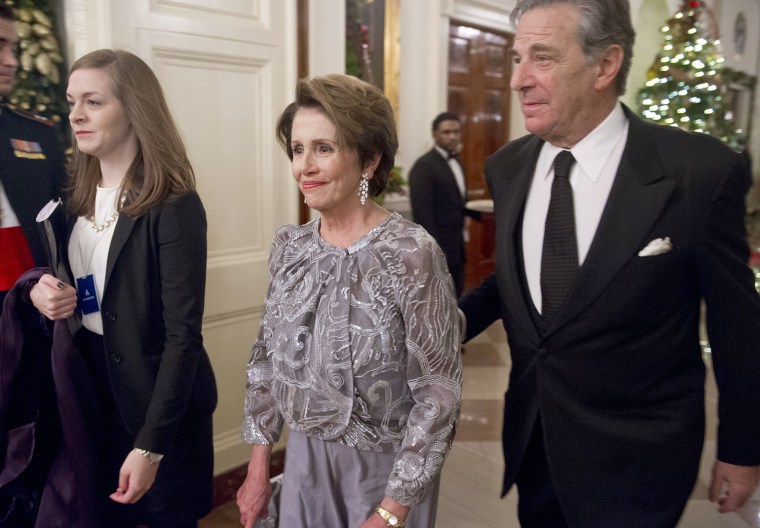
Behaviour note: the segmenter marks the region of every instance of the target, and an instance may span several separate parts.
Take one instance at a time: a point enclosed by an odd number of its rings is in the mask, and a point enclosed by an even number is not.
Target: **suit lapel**
[[[527,195],[533,176],[537,159],[544,142],[537,137],[532,137],[509,165],[498,173],[493,180],[502,179],[491,183],[491,191],[494,201],[500,205],[495,209],[497,233],[502,235],[497,239],[497,265],[500,260],[505,270],[497,274],[500,291],[506,293],[501,297],[514,318],[514,323],[520,325],[525,332],[538,338],[538,332],[531,315],[532,300],[527,293],[527,285],[523,284],[521,270],[523,266],[521,260],[521,252],[517,246],[521,241],[521,220]],[[497,226],[506,226],[502,231]]]
[[[646,243],[645,239],[675,188],[675,181],[665,177],[662,167],[654,155],[658,150],[650,134],[646,133],[644,123],[626,111],[629,119],[629,134],[624,153],[598,227],[587,256],[580,270],[578,280],[568,299],[560,309],[552,323],[549,332],[554,331],[587,308],[615,278],[624,265],[631,260]]]
[[[104,286],[104,294],[107,289],[115,263],[124,247],[131,234],[135,224],[135,218],[125,214],[120,214],[116,224],[112,240],[109,248]]]

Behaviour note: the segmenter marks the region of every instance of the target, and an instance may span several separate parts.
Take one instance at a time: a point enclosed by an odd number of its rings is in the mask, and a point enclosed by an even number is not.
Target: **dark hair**
[[[15,21],[15,17],[13,9],[10,5],[5,4],[3,0],[0,0],[0,19],[4,19],[8,20]]]
[[[76,61],[71,68],[69,75],[80,69],[90,69],[103,70],[108,74],[114,95],[121,104],[137,137],[138,152],[123,182],[121,191],[131,199],[120,211],[135,217],[141,216],[152,206],[158,204],[174,194],[181,194],[195,189],[195,177],[179,132],[170,112],[159,82],[151,68],[141,59],[132,53],[122,50],[102,49],[88,53]],[[95,204],[96,186],[101,177],[99,161],[93,156],[79,151],[75,142],[70,166],[71,183],[69,208],[72,213],[81,216],[92,214]]]
[[[293,122],[296,112],[301,108],[315,108],[323,112],[336,127],[338,146],[355,151],[363,168],[377,155],[381,156],[378,166],[369,182],[369,196],[378,196],[386,187],[388,176],[394,164],[394,157],[398,147],[398,142],[394,116],[390,103],[381,91],[376,87],[355,77],[339,74],[332,74],[297,81],[295,101],[288,105],[279,117],[276,129],[277,139],[292,161],[291,135]]]
[[[461,124],[461,121],[458,115],[450,112],[443,112],[436,116],[432,123],[432,131],[436,131],[441,123],[445,121],[455,121]]]
[[[515,26],[524,14],[532,9],[565,4],[574,6],[579,9],[578,37],[579,43],[588,62],[591,63],[603,56],[610,46],[616,44],[623,49],[623,60],[616,79],[616,88],[618,95],[624,95],[626,88],[627,77],[630,71],[635,35],[631,20],[629,0],[518,0],[517,4],[510,14],[510,19]]]

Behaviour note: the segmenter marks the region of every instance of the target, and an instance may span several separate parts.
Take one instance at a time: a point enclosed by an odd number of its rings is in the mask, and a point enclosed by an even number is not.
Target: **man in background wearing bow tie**
[[[699,342],[700,304],[704,300],[713,369],[719,391],[717,447],[709,494],[721,512],[738,510],[757,485],[760,455],[760,303],[747,262],[749,254],[744,225],[744,199],[749,182],[746,160],[714,138],[642,121],[617,99],[625,91],[634,40],[628,0],[518,0],[510,16],[515,26],[511,87],[518,93],[528,135],[504,146],[487,160],[485,171],[495,208],[496,261],[494,274],[460,300],[469,339],[501,317],[507,333],[512,363],[504,413],[503,449],[505,460],[503,495],[515,484],[518,492],[518,515],[523,528],[672,528],[676,526],[697,479],[705,428],[705,366]]]
[[[432,124],[433,148],[415,162],[409,174],[409,185],[412,210],[414,221],[426,229],[435,239],[445,254],[449,270],[454,280],[457,296],[461,295],[464,289],[465,273],[465,250],[464,227],[466,192],[466,180],[462,163],[459,159],[459,153],[461,149],[461,123],[458,115],[448,112],[437,115]]]

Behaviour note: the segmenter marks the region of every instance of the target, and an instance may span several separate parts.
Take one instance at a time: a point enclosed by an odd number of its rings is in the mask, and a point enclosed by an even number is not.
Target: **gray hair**
[[[510,14],[510,21],[516,26],[522,16],[533,9],[564,4],[575,6],[579,9],[578,39],[582,50],[588,62],[592,63],[603,56],[609,46],[616,44],[623,49],[623,59],[620,70],[616,78],[616,88],[618,95],[624,95],[626,88],[626,84],[631,65],[635,35],[631,20],[629,0],[518,0],[517,4]]]

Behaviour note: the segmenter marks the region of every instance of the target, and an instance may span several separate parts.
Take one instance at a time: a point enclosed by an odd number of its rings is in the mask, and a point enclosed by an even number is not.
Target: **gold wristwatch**
[[[379,505],[375,507],[375,512],[379,514],[385,521],[388,526],[396,528],[404,528],[406,525],[405,521],[401,520],[398,516],[390,512],[381,506]]]

